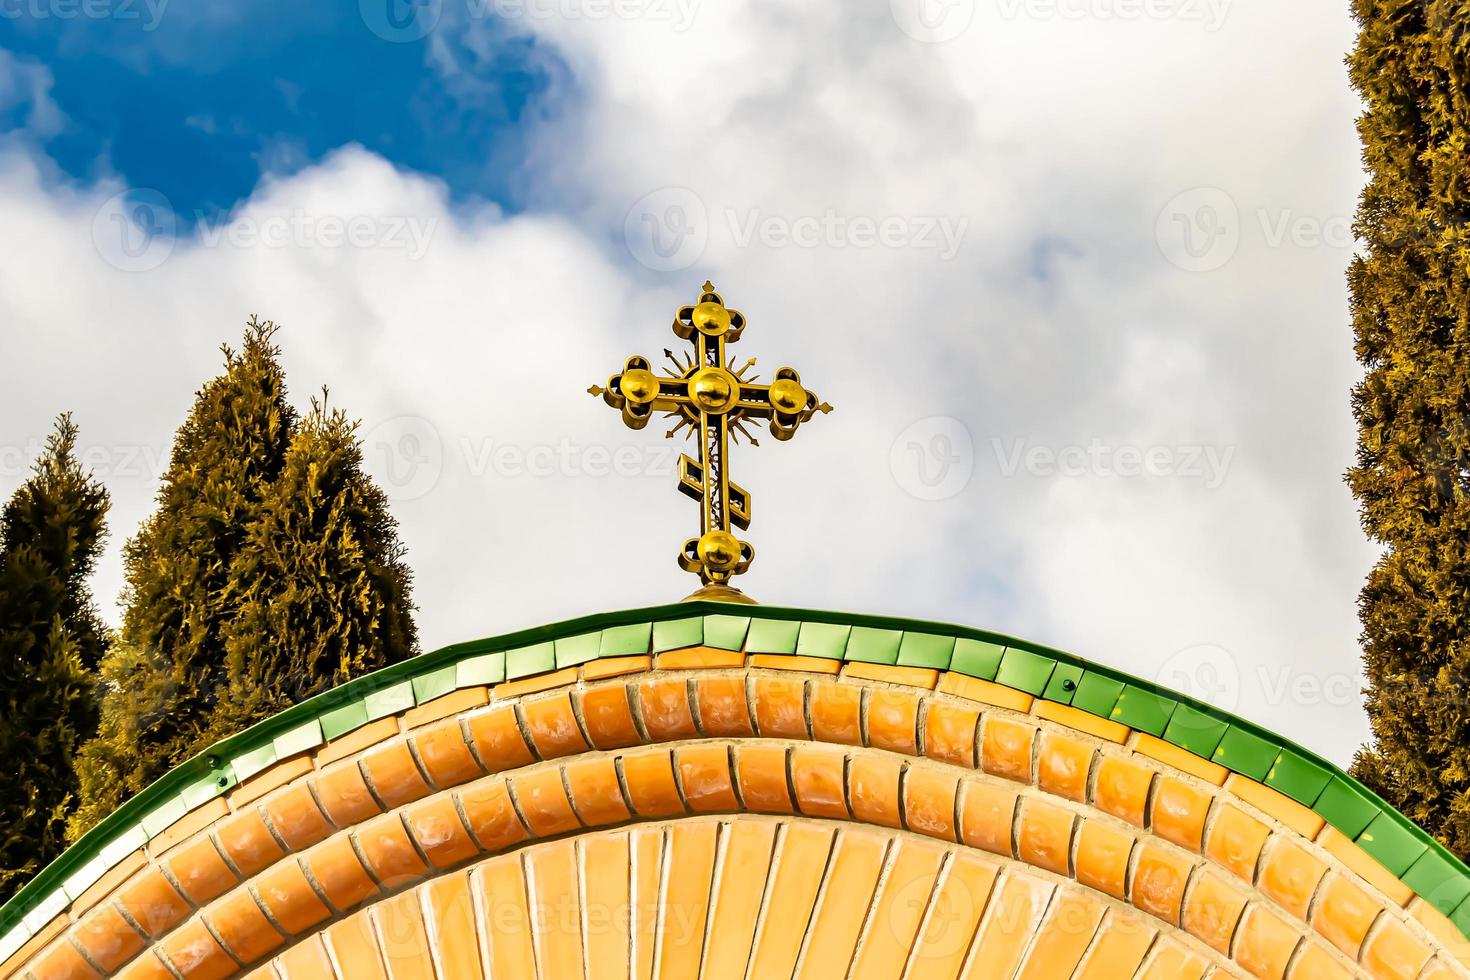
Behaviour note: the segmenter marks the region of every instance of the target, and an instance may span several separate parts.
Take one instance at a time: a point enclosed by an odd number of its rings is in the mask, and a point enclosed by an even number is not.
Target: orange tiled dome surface
[[[1464,869],[1409,831],[1396,838],[1341,800],[1338,783],[1371,804],[1374,799],[1321,760],[1281,742],[1267,770],[1255,770],[1245,735],[1272,746],[1248,724],[1051,650],[951,627],[708,603],[601,617],[438,651],[300,705],[181,767],[110,818],[7,906],[1,977],[437,977],[1349,977],[1465,977],[1470,948],[1456,926]],[[1426,855],[1455,873],[1427,877]]]

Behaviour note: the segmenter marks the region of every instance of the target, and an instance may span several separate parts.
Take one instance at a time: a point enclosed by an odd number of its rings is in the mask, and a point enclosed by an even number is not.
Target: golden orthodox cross
[[[739,340],[746,324],[742,314],[727,307],[708,281],[695,305],[680,308],[671,326],[676,336],[691,343],[693,352],[678,358],[670,350],[663,351],[674,366],[655,376],[647,358],[637,355],[628,358],[622,371],[610,377],[606,387],[594,385],[588,390],[621,412],[625,425],[642,430],[657,410],[676,420],[666,437],[686,428],[699,439],[699,459],[681,453],[678,472],[679,490],[701,503],[701,534],[686,541],[677,561],[683,570],[699,574],[705,588],[695,595],[741,600],[745,598],[728,584],[731,577],[746,571],[754,558],[754,547],[736,537],[731,528],[748,529],[751,517],[751,496],[729,477],[728,448],[741,435],[757,446],[758,442],[744,426],[751,420],[768,421],[771,434],[780,441],[790,440],[800,425],[818,412],[829,413],[833,408],[803,386],[796,370],[780,367],[770,384],[759,384],[744,375],[756,363],[753,357],[737,370],[726,358],[726,345]]]

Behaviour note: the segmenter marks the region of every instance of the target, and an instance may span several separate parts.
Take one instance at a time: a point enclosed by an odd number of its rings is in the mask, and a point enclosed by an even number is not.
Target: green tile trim
[[[551,640],[529,646],[506,650],[506,680],[513,680],[541,673],[549,672],[556,669],[555,644]]]
[[[792,654],[796,653],[801,623],[758,619],[753,619],[749,625],[749,631],[745,641],[745,653],[750,654]]]
[[[1225,721],[1184,704],[1179,704],[1175,709],[1164,732],[1164,739],[1205,759],[1211,758],[1229,726]]]
[[[242,782],[274,764],[278,760],[273,743],[268,743],[259,747],[244,753],[232,759],[230,763],[234,777],[238,782]]]
[[[1071,701],[1072,706],[1104,718],[1110,717],[1124,686],[1123,682],[1093,670],[1085,670]]]
[[[329,741],[366,724],[368,720],[366,706],[362,701],[356,701],[321,715],[322,736]]]
[[[1005,645],[968,638],[960,638],[956,641],[949,669],[985,680],[994,680],[1005,650]]]
[[[711,648],[735,651],[739,651],[745,648],[747,634],[752,624],[751,617],[722,615],[710,615],[704,617],[703,644]]]
[[[1114,720],[1133,728],[1157,736],[1162,735],[1177,703],[1157,693],[1132,684],[1125,684],[1109,716]]]
[[[1465,878],[1449,857],[1437,849],[1427,849],[1400,877],[1405,883],[1443,914],[1450,915],[1470,894],[1470,879]]]
[[[1037,696],[1043,694],[1057,661],[1022,649],[1007,648],[1002,658],[994,680],[998,683]]]
[[[602,657],[644,655],[650,652],[651,638],[654,627],[653,623],[640,623],[608,628],[601,631],[601,638],[595,656]],[[558,655],[558,667],[564,666]],[[697,619],[685,622],[699,622]]]
[[[704,645],[704,620],[699,617],[654,623],[652,629],[652,651],[658,653],[669,650]]]
[[[1381,812],[1355,840],[1358,844],[1396,877],[1401,877],[1428,849],[1428,843],[1417,838],[1413,831],[1417,830],[1406,819],[1394,812]]]
[[[601,644],[601,631],[556,639],[553,644],[555,669],[560,669],[581,664],[598,657]]]
[[[400,682],[369,693],[363,700],[367,715],[369,721],[401,713],[416,705],[411,679],[407,679]]]
[[[451,665],[443,668],[420,675],[412,679],[412,689],[416,703],[422,704],[449,693],[456,689],[456,667]]]
[[[852,629],[852,626],[821,623],[800,623],[796,652],[799,655],[841,660],[843,658]]]
[[[1314,762],[1292,748],[1284,748],[1262,781],[1267,785],[1310,807],[1314,804],[1328,783],[1332,775],[1329,769]]]
[[[176,796],[164,803],[144,817],[140,824],[150,840],[155,837],[189,812],[189,808],[182,798]],[[68,886],[68,894],[73,898],[79,897],[71,893]],[[90,886],[90,882],[82,888]]]
[[[1062,663],[1057,663],[1042,695],[1044,699],[1065,704],[1071,704],[1084,670],[1080,666]]]
[[[1381,811],[1364,790],[1355,786],[1349,781],[1334,775],[1315,802],[1313,808],[1333,826],[1349,838],[1356,838]]]
[[[1215,762],[1256,781],[1262,780],[1270,770],[1281,751],[1281,746],[1241,726],[1231,725],[1227,729],[1210,759]]]
[[[487,686],[503,682],[506,678],[506,654],[502,651],[468,658],[457,663],[455,667],[456,673],[456,688],[463,688],[482,685]]]
[[[955,637],[907,631],[902,634],[897,661],[898,665],[945,670],[949,667],[956,643]]]
[[[854,627],[846,641],[844,659],[849,661],[887,665],[897,664],[903,632],[894,630],[884,630],[867,627]]]

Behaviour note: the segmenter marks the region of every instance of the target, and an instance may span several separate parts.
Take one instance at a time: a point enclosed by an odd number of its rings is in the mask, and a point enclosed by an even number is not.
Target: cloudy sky
[[[734,475],[754,495],[756,563],[743,587],[766,603],[914,616],[981,626],[1047,643],[1205,697],[1346,763],[1368,730],[1359,703],[1356,592],[1374,557],[1341,479],[1354,450],[1348,391],[1355,378],[1343,280],[1360,169],[1343,58],[1354,33],[1342,0],[719,0],[384,0],[191,4],[161,0],[3,0],[0,34],[0,493],[17,486],[58,411],[75,412],[89,461],[114,493],[113,536],[95,591],[114,620],[122,543],[149,510],[174,429],[251,312],[276,321],[296,402],[329,385],[332,402],[360,418],[369,464],[390,495],[411,555],[424,648],[588,612],[673,601],[697,585],[672,559],[696,524],[695,506],[673,491],[677,443],[629,429],[587,391],[636,351],[659,357],[673,312],[709,277],[751,324],[734,353],[769,372],[787,363],[837,408],[786,443],[739,451]]]

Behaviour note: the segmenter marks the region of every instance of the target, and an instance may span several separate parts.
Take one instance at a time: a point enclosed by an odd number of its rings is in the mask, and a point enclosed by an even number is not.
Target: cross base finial
[[[681,600],[686,602],[703,600],[720,601],[747,604],[758,604],[757,600],[747,595],[739,589],[724,583],[713,583],[703,587]]]

